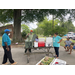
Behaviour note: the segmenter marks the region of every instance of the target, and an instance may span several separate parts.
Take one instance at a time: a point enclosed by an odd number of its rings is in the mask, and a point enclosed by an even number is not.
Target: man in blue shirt
[[[62,40],[62,39],[59,35],[58,37],[58,33],[55,33],[53,39],[53,46],[55,50],[56,55],[55,56],[57,59],[59,56],[59,51],[60,43]]]
[[[4,51],[4,55],[2,64],[8,64],[7,61],[7,57],[12,65],[17,64],[17,62],[14,62],[13,58],[12,60],[11,47],[11,41],[8,35],[10,32],[10,30],[9,29],[5,29],[4,32],[5,32],[2,37],[2,44]]]

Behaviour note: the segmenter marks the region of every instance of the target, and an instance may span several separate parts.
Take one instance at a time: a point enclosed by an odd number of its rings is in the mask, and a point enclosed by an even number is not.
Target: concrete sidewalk
[[[24,55],[24,48],[22,47],[18,47],[20,48],[12,48],[11,52],[12,50],[12,56],[15,61],[19,63],[16,65],[34,65],[42,59],[45,55],[46,54],[38,54],[32,55],[30,56],[30,60],[28,64],[27,61],[27,57],[28,56]],[[67,51],[66,53],[63,47],[60,47],[59,54],[59,56],[60,54],[59,59],[65,60],[67,63],[67,64],[71,65],[75,65],[75,51],[73,49],[71,56],[70,53],[69,55]],[[0,48],[0,66],[2,64],[3,56],[4,53],[2,48]],[[51,48],[51,51],[54,52],[54,50],[55,49]],[[40,50],[35,50],[35,52],[38,52]],[[49,56],[51,57],[53,55],[50,54]],[[42,51],[41,49],[40,51]],[[33,53],[33,50],[32,51]],[[8,62],[9,62],[9,61],[8,60]],[[10,63],[9,64],[10,66]]]

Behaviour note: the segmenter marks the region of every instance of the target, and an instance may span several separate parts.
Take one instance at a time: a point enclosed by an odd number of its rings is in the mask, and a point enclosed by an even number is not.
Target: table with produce
[[[59,59],[56,59],[52,57],[45,56],[44,58],[39,61],[36,65],[66,65],[67,62],[63,60]]]

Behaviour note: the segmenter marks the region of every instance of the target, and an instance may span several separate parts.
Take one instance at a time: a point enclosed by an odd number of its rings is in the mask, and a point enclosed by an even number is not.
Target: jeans
[[[8,46],[9,47],[9,51],[7,51],[6,46],[3,46],[4,51],[4,55],[2,64],[5,64],[7,62],[7,58],[8,58],[10,63],[14,63],[14,60],[12,59],[11,48],[12,47]]]
[[[59,47],[54,47],[56,55],[57,55],[58,58],[59,56]]]
[[[31,52],[31,49],[29,49],[29,52]],[[25,51],[26,54],[27,50],[27,48]]]

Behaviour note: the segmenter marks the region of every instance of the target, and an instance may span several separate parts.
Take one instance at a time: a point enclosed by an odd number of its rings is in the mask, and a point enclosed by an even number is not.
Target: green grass
[[[70,40],[74,43],[75,43],[75,40]]]
[[[65,46],[64,41],[64,39],[60,44],[60,46]]]
[[[0,37],[0,40],[2,40],[2,37]]]
[[[46,40],[46,37],[40,37],[40,36],[37,38],[45,38]]]

